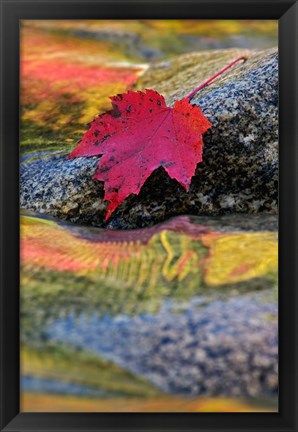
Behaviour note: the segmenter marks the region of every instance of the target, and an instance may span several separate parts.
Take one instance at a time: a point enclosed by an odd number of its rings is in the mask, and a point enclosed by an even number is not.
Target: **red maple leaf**
[[[128,92],[111,98],[113,106],[112,110],[96,118],[78,146],[73,151],[69,157],[90,156],[97,156],[102,155],[94,179],[105,181],[105,200],[109,201],[106,217],[107,220],[113,211],[132,193],[138,194],[145,181],[151,174],[155,170],[161,166],[166,170],[170,177],[176,179],[187,191],[195,171],[197,163],[202,161],[202,135],[211,125],[202,113],[199,107],[190,104],[188,100],[184,99],[175,103],[173,108],[167,107],[164,98],[154,90],[146,90],[146,92]]]
[[[203,145],[202,134],[210,128],[211,124],[206,118],[199,107],[190,103],[190,99],[197,91],[210,83],[217,76],[241,58],[235,61],[204,83],[185,98],[175,102],[173,108],[167,106],[163,96],[151,89],[144,92],[138,91],[131,91],[111,97],[113,109],[101,115],[92,122],[90,128],[84,135],[82,140],[69,156],[69,158],[82,157],[101,156],[96,173],[93,178],[104,182],[104,199],[109,201],[106,212],[106,221],[116,209],[130,194],[138,194],[147,178],[159,167],[163,167],[170,177],[177,180],[188,192],[191,181],[198,163],[202,161],[202,149]]]

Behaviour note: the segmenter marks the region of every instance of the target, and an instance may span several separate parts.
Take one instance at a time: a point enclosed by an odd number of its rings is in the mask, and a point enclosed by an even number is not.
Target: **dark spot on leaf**
[[[150,114],[153,110],[151,109],[149,109]]]
[[[100,169],[101,173],[104,173],[109,171],[110,169],[110,167],[106,167],[108,166],[104,167]]]
[[[165,167],[169,167],[175,165],[175,162],[167,162],[163,160],[160,162],[161,167],[162,166]]]
[[[159,99],[157,102],[157,105],[161,106],[161,101]]]
[[[117,108],[119,107],[115,107],[114,110],[111,111],[111,115],[115,118],[119,118],[121,115],[121,113],[119,109]]]

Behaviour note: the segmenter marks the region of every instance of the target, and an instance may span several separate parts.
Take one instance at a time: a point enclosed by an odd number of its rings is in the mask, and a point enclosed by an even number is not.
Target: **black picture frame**
[[[298,391],[298,373],[297,360],[298,336],[297,267],[297,169],[298,108],[297,104],[298,14],[298,2],[286,0],[203,0],[127,1],[71,0],[55,1],[1,0],[1,156],[1,378],[1,431],[177,431],[277,431],[290,432],[298,430]],[[19,413],[19,406],[19,137],[19,19],[76,19],[172,18],[225,19],[279,19],[279,149],[279,294],[279,336],[280,368],[279,413],[274,413],[106,413]]]

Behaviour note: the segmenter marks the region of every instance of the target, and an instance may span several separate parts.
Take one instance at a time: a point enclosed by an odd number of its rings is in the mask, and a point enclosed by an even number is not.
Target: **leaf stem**
[[[185,99],[187,99],[191,100],[192,97],[199,91],[203,88],[207,86],[212,83],[215,79],[238,62],[242,60],[246,62],[247,58],[248,57],[242,56],[236,59],[228,65],[226,66],[210,78],[204,82],[198,87],[186,96]]]

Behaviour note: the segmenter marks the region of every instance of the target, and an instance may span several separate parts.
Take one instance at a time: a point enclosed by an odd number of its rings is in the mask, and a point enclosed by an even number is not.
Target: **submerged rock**
[[[83,349],[96,353],[139,375],[166,392],[189,396],[197,395],[245,397],[276,397],[278,390],[278,380],[277,305],[272,298],[272,292],[249,294],[227,300],[219,300],[207,305],[202,298],[193,298],[190,302],[180,306],[180,311],[175,310],[175,303],[167,302],[157,315],[143,315],[135,317],[120,315],[114,318],[107,315],[103,317],[82,315],[78,318],[73,316],[56,320],[48,327],[47,336],[51,341],[72,344]]]
[[[230,213],[245,213],[254,214],[262,212],[277,213],[278,180],[278,57],[276,49],[258,53],[236,50],[223,50],[182,55],[169,61],[157,64],[151,67],[138,83],[138,89],[153,88],[163,94],[170,105],[176,100],[182,98],[206,79],[238,56],[245,55],[249,58],[245,63],[236,65],[227,73],[199,93],[192,99],[192,103],[199,105],[213,126],[204,136],[203,162],[198,166],[188,194],[175,180],[170,179],[162,168],[154,172],[144,185],[138,196],[131,195],[115,212],[110,219],[109,226],[117,228],[132,228],[152,225],[174,215],[185,214],[212,216]],[[103,183],[91,180],[96,168],[96,158],[88,159],[66,160],[66,156],[56,154],[42,159],[26,160],[21,167],[21,207],[83,224],[104,225],[105,204],[103,200]]]

